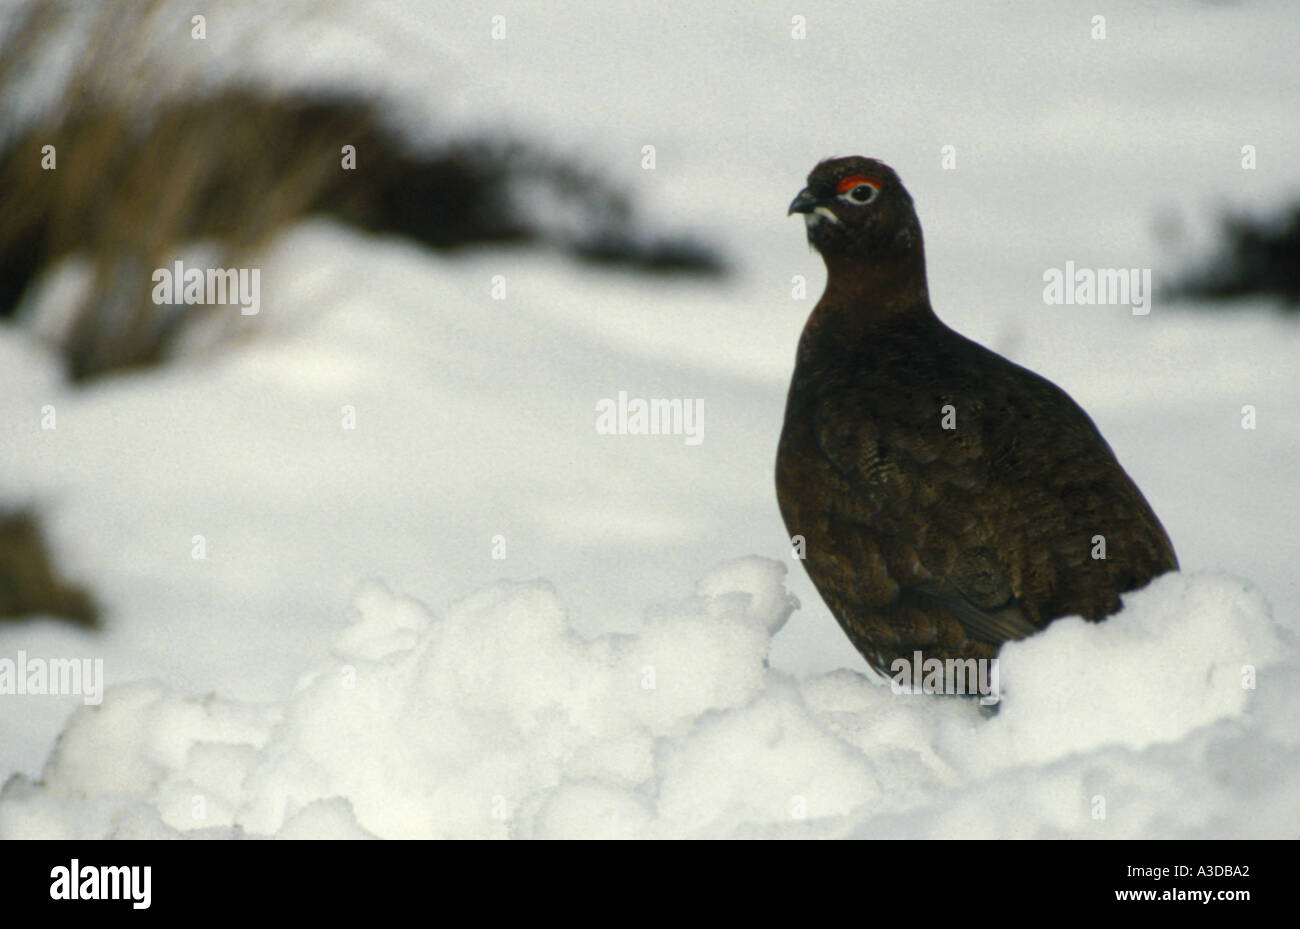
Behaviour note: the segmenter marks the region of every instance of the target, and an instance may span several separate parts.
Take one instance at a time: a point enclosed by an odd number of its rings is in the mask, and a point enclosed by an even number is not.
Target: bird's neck
[[[828,273],[826,288],[808,323],[808,334],[836,340],[853,340],[866,336],[885,323],[904,317],[935,318],[929,300],[924,255],[919,247],[903,255],[872,257],[828,257],[826,261]]]

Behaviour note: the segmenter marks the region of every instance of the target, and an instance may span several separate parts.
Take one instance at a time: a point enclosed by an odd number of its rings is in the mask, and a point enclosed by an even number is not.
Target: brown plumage
[[[887,674],[894,658],[989,658],[1005,640],[1025,637],[1065,614],[1098,620],[1120,608],[1119,596],[1178,566],[1173,547],[1158,519],[1085,412],[1059,387],[947,328],[930,308],[921,231],[910,197],[892,168],[872,159],[853,157],[825,161],[816,166],[789,211],[805,215],[808,238],[828,266],[828,283],[800,338],[776,466],[777,497],[788,532],[805,540],[805,568],[835,617],[870,665]],[[1095,558],[1098,536],[1104,537],[1105,558]]]

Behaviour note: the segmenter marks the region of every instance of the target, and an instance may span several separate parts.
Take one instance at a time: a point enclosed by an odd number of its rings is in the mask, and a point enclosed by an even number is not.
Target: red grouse
[[[921,229],[910,196],[891,167],[871,159],[851,156],[818,163],[788,210],[804,215],[808,239],[825,260],[829,281],[800,338],[776,464],[777,497],[788,532],[804,538],[805,568],[835,617],[867,662],[887,675],[895,658],[993,658],[1002,642],[1032,634],[1058,617],[1075,614],[1097,621],[1120,608],[1120,596],[1179,566],[1170,541],[1158,519],[1086,413],[1061,388],[953,331],[937,318],[929,302]]]

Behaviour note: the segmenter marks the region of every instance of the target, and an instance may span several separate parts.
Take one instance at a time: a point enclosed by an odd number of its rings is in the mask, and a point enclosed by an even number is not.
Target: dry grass
[[[166,33],[158,19],[163,3],[150,0],[137,3],[104,3],[62,103],[10,141],[0,156],[0,186],[8,213],[0,232],[0,307],[11,309],[40,270],[76,252],[91,258],[93,285],[59,337],[70,377],[78,381],[112,370],[155,363],[165,357],[182,324],[205,308],[156,307],[149,297],[152,269],[170,265],[180,244],[201,240],[217,245],[220,265],[238,264],[286,223],[306,210],[340,171],[325,145],[343,133],[356,140],[361,107],[338,113],[306,112],[287,120],[283,107],[239,91],[204,97],[196,88],[156,103],[152,87],[175,86],[178,78],[158,63],[150,45]],[[47,32],[61,27],[69,7],[37,2],[29,6],[1,52],[0,88],[24,69]],[[43,170],[42,149],[54,145],[58,168]]]
[[[578,239],[550,242],[583,259],[647,270],[716,272],[722,266],[711,252],[688,241],[655,239],[638,233],[628,203],[616,188],[563,160],[512,140],[451,140],[434,151],[410,152],[399,133],[382,123],[383,103],[361,97],[327,93],[276,97],[256,87],[207,88],[175,61],[176,29],[189,26],[158,0],[104,3],[61,103],[15,134],[0,144],[0,194],[6,214],[0,229],[0,316],[11,314],[40,271],[73,254],[87,257],[93,274],[88,293],[55,337],[70,377],[77,381],[165,359],[186,323],[229,307],[157,306],[150,300],[152,270],[169,266],[187,242],[213,246],[220,267],[247,267],[267,240],[304,213],[325,213],[373,232],[396,233],[444,250],[471,243],[545,241],[550,233],[510,208],[502,193],[509,179],[544,185],[557,198],[579,206],[589,233]],[[51,33],[64,28],[69,6],[54,0],[30,3],[0,51],[0,94],[34,64],[33,58]],[[358,171],[342,171],[340,149],[345,143],[357,147]],[[57,170],[42,170],[41,153],[44,145],[56,146]]]

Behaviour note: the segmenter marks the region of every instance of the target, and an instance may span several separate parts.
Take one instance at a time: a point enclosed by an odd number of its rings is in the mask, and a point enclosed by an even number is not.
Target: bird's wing
[[[962,626],[972,638],[994,644],[1026,637],[1037,631],[1036,627],[1027,619],[1023,611],[1013,598],[1003,606],[990,609],[976,605],[970,599],[954,586],[949,584],[919,585],[911,589],[920,599],[929,601],[950,613]]]
[[[1038,630],[1013,595],[1009,578],[994,551],[982,542],[979,531],[954,517],[951,494],[963,499],[980,492],[979,468],[964,467],[959,459],[979,457],[978,447],[957,446],[939,432],[920,437],[913,427],[900,423],[898,428],[862,409],[846,410],[827,404],[815,415],[817,440],[829,463],[844,481],[829,494],[827,519],[840,526],[847,545],[882,560],[889,577],[898,587],[898,597],[927,612],[942,612],[956,620],[971,638],[995,644],[1028,636]],[[945,549],[943,564],[927,563],[926,550]],[[842,552],[844,560],[853,560],[854,552]],[[879,566],[858,565],[865,573]]]

